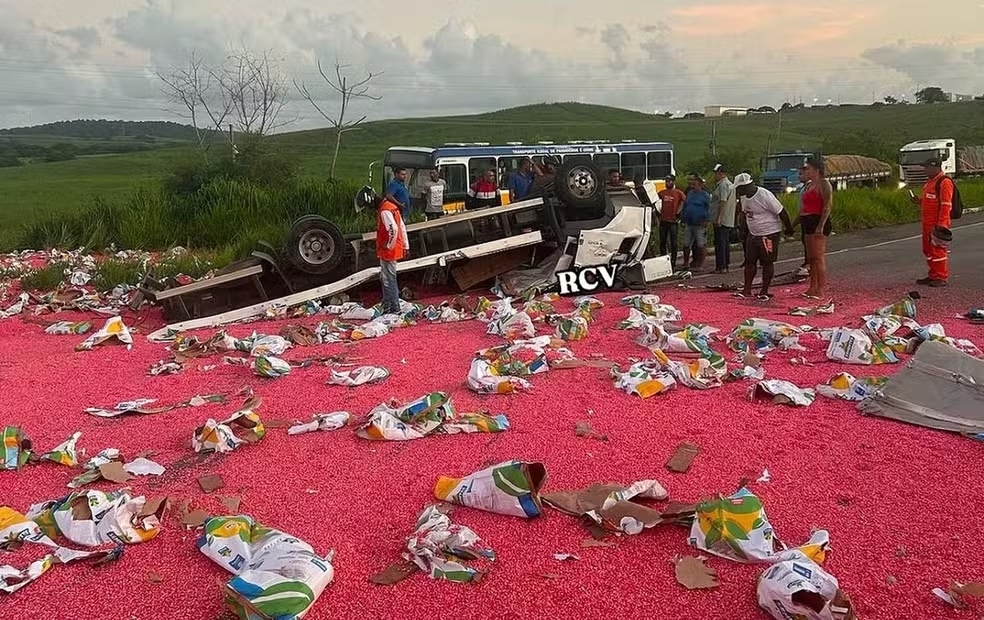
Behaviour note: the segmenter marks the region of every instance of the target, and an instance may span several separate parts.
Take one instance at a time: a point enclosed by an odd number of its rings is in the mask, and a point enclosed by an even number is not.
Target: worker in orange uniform
[[[933,157],[923,164],[928,179],[923,188],[921,199],[913,196],[912,201],[921,207],[923,253],[928,261],[928,276],[917,280],[917,284],[938,287],[947,286],[949,277],[948,262],[948,244],[944,239],[950,236],[951,213],[954,191],[953,180],[943,174],[940,159]]]
[[[376,243],[377,256],[380,266],[380,278],[382,289],[382,306],[383,314],[399,314],[400,310],[399,289],[397,279],[397,262],[409,255],[409,244],[406,230],[399,207],[396,203],[377,195],[368,187],[364,187],[357,195],[356,202],[360,209],[371,205],[378,209]]]

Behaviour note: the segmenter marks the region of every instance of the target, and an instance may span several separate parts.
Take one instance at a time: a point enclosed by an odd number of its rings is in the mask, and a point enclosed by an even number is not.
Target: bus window
[[[672,157],[670,152],[665,151],[648,152],[648,167],[647,178],[651,180],[663,179],[672,173]]]
[[[591,163],[592,159],[591,154],[571,154],[564,156],[563,161],[565,163]]]
[[[643,152],[632,152],[630,153],[622,153],[621,160],[621,170],[622,176],[625,180],[630,181],[634,180],[637,175],[645,176],[647,172],[647,154]]]
[[[618,153],[603,153],[594,155],[594,162],[606,177],[610,169],[614,169],[618,170],[620,168],[619,157]]]
[[[506,157],[500,157],[498,161],[499,166],[498,173],[499,189],[507,189],[509,179],[513,172],[518,170],[521,162],[528,157],[525,156],[510,156]]]
[[[458,196],[459,199],[466,194],[469,185],[467,171],[464,164],[445,164],[440,167],[441,176],[445,181],[447,185],[445,195],[445,202],[448,201],[449,196]]]
[[[496,160],[494,157],[474,157],[469,159],[468,170],[469,184],[474,183],[487,169],[494,169],[498,175]]]

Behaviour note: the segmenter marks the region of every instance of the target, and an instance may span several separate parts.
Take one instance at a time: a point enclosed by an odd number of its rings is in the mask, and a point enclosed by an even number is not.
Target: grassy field
[[[626,110],[581,104],[542,104],[471,116],[408,119],[371,122],[346,136],[337,176],[354,180],[365,180],[370,162],[381,159],[386,147],[397,145],[438,145],[448,142],[565,141],[577,139],[620,140],[624,139],[669,141],[675,145],[678,171],[686,171],[688,163],[707,157],[712,122],[706,119],[672,120]],[[927,106],[845,106],[803,109],[784,113],[778,138],[779,115],[761,115],[744,118],[716,119],[717,147],[720,153],[741,152],[756,158],[765,153],[771,140],[778,149],[823,147],[828,153],[841,152],[866,154],[893,161],[896,148],[909,141],[929,137],[952,137],[965,144],[984,143],[984,102]],[[29,164],[18,168],[0,169],[0,241],[10,230],[38,216],[76,211],[96,197],[120,198],[166,174],[172,165],[195,154],[192,148],[174,146],[130,154],[89,156],[66,162]],[[315,179],[327,176],[330,130],[315,130],[277,135],[269,139],[280,151],[299,159],[303,176]]]

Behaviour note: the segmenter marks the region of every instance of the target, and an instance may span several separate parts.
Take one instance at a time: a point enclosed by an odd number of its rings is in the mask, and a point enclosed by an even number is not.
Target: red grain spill
[[[148,342],[144,335],[161,323],[156,315],[142,325],[132,350],[110,345],[88,352],[72,351],[82,337],[44,335],[41,327],[16,320],[0,321],[0,424],[22,425],[40,449],[49,449],[79,429],[89,456],[106,447],[119,447],[128,459],[149,448],[169,471],[161,480],[145,476],[131,481],[134,493],[192,499],[192,507],[222,513],[221,494],[203,495],[195,480],[203,474],[218,473],[253,518],[304,539],[321,552],[336,549],[336,579],[315,605],[308,618],[460,618],[587,617],[654,618],[765,618],[755,603],[756,577],[762,569],[710,558],[723,583],[714,591],[687,592],[674,581],[672,557],[689,553],[686,530],[666,526],[621,540],[616,548],[580,549],[585,533],[573,519],[547,509],[545,517],[529,521],[458,508],[453,521],[471,527],[497,551],[489,577],[474,587],[433,581],[419,574],[392,588],[371,585],[367,579],[396,559],[420,509],[433,500],[432,485],[439,474],[467,474],[490,463],[514,458],[543,461],[549,474],[544,490],[576,489],[595,481],[660,480],[675,500],[686,501],[733,490],[743,476],[755,480],[767,466],[773,482],[753,486],[778,533],[790,545],[805,541],[814,527],[830,530],[834,549],[825,566],[852,596],[861,617],[871,620],[954,617],[929,591],[954,579],[984,578],[984,556],[976,552],[979,498],[984,494],[979,444],[960,437],[859,415],[852,404],[820,398],[808,409],[796,409],[746,401],[747,381],[702,393],[683,388],[644,401],[615,391],[604,369],[555,370],[532,378],[532,393],[479,397],[463,385],[474,350],[502,342],[476,321],[446,325],[423,324],[349,346],[337,344],[290,350],[285,359],[345,352],[393,372],[385,382],[352,389],[325,385],[330,371],[322,366],[299,369],[280,379],[259,379],[246,368],[206,359],[191,361],[181,375],[148,377],[147,367],[168,355],[165,346]],[[173,513],[154,541],[128,547],[122,560],[106,567],[60,566],[1,603],[10,617],[137,618],[215,618],[223,612],[221,585],[229,576],[195,549],[195,534],[181,530]],[[390,396],[409,400],[433,390],[450,391],[458,411],[483,410],[508,415],[512,427],[502,434],[437,437],[404,443],[362,442],[348,430],[288,436],[284,428],[271,429],[264,440],[199,464],[173,465],[191,454],[188,441],[195,426],[236,410],[235,391],[248,383],[264,401],[259,411],[264,419],[308,420],[313,413],[347,409],[359,417]],[[835,316],[786,317],[785,310],[803,302],[781,289],[771,307],[734,301],[726,294],[664,288],[658,293],[683,311],[685,321],[710,323],[726,334],[739,320],[754,316],[829,327],[854,324],[861,315],[895,299],[864,289],[841,294]],[[605,294],[587,339],[570,345],[582,357],[594,352],[624,363],[647,352],[632,341],[638,333],[613,329],[627,314],[615,294]],[[20,472],[0,472],[1,501],[23,512],[34,502],[65,495],[72,470],[47,462]],[[793,355],[821,361],[825,344],[805,335],[808,353],[770,353],[764,363],[767,375],[810,387],[845,369],[856,375],[894,373],[899,367],[852,367],[824,362],[807,368],[787,363]],[[153,416],[97,419],[82,410],[136,398],[158,398],[163,405],[218,391],[231,395],[231,404],[180,409]],[[980,328],[948,317],[967,309],[920,301],[920,322],[943,321],[950,335],[983,342]],[[702,449],[688,474],[670,474],[662,466],[681,441],[696,442]],[[288,320],[231,326],[232,335],[276,334]],[[610,439],[605,443],[576,437],[573,427],[582,419]],[[582,561],[559,564],[552,554],[577,551]],[[198,365],[220,363],[212,372],[198,372]],[[161,575],[162,583],[148,583],[149,572]]]

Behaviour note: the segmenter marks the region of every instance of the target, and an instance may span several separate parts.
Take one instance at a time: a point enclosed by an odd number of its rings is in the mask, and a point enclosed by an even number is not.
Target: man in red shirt
[[[501,193],[496,182],[496,171],[493,169],[488,169],[472,184],[468,190],[465,205],[466,210],[470,210],[502,205],[501,197]]]
[[[666,255],[668,244],[670,251],[671,266],[675,269],[677,253],[679,212],[681,206],[687,197],[682,191],[675,187],[675,178],[672,174],[665,178],[666,188],[657,193],[661,202],[659,220],[659,228],[660,250],[661,255]]]
[[[923,188],[921,199],[913,196],[913,202],[921,206],[923,253],[928,261],[928,277],[917,280],[917,284],[926,285],[933,287],[943,287],[947,285],[949,276],[948,263],[948,250],[934,241],[933,228],[940,227],[949,231],[951,223],[950,215],[954,191],[953,180],[943,175],[940,159],[934,157],[927,161],[924,166],[928,179]]]
[[[406,231],[399,207],[394,203],[384,198],[375,197],[378,209],[376,246],[380,267],[380,279],[382,287],[382,298],[383,314],[399,314],[400,306],[399,289],[397,279],[397,262],[405,257],[409,252],[409,245]]]

